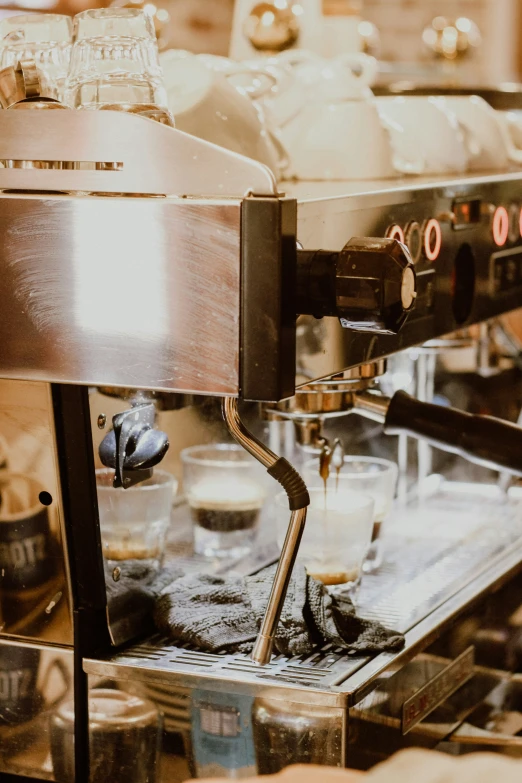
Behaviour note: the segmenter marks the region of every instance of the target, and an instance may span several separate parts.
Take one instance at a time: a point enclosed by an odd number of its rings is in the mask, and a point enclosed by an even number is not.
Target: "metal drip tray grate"
[[[246,679],[282,680],[286,682],[301,685],[330,685],[339,675],[339,671],[346,672],[348,658],[355,668],[365,659],[350,656],[342,649],[327,645],[321,650],[306,658],[288,658],[281,655],[275,656],[267,666],[260,668],[246,655],[210,654],[188,646],[178,646],[167,638],[158,635],[149,639],[147,643],[134,646],[110,659],[111,664],[128,665],[158,673],[165,671],[204,676],[210,676],[242,681]]]
[[[386,552],[385,563],[376,573],[365,576],[358,599],[358,611],[360,615],[406,633],[484,572],[494,567],[491,583],[502,576],[509,566],[503,564],[522,543],[522,501],[516,497],[506,502],[494,486],[445,484],[434,495],[418,503],[396,509],[387,526],[387,534],[383,541]],[[183,685],[194,685],[195,678],[233,681],[260,686],[271,684],[325,691],[348,692],[348,678],[367,663],[370,658],[348,653],[341,648],[328,645],[307,657],[296,658],[274,657],[268,666],[259,668],[245,655],[209,654],[188,646],[177,645],[167,638],[156,636],[116,654],[106,661],[88,660],[84,665],[88,673],[156,680],[171,680]]]
[[[389,531],[384,541],[386,552],[385,563],[376,575],[367,575],[363,581],[359,598],[359,611],[362,616],[379,621],[404,633],[480,573],[492,560],[513,546],[522,537],[522,503],[516,498],[507,501],[495,485],[476,485],[470,491],[470,484],[443,483],[437,493],[425,500],[396,510],[390,522]]]

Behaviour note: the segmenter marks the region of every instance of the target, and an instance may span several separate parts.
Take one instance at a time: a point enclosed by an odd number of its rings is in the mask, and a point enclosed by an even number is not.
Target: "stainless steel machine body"
[[[79,164],[71,169],[0,168],[0,289],[5,312],[0,324],[0,376],[5,384],[51,384],[54,435],[74,610],[76,696],[84,699],[87,683],[118,682],[165,700],[165,692],[176,692],[176,726],[219,727],[208,735],[223,738],[224,714],[254,714],[253,750],[237,761],[235,769],[274,768],[255,759],[255,749],[277,733],[277,714],[287,717],[288,755],[281,761],[316,759],[310,745],[301,759],[292,715],[305,717],[310,727],[325,726],[329,764],[348,765],[365,746],[365,733],[356,726],[379,723],[381,713],[389,718],[390,748],[405,736],[433,745],[452,732],[437,730],[428,742],[417,726],[430,715],[408,701],[453,662],[428,662],[397,708],[385,715],[386,685],[475,603],[518,573],[522,557],[519,497],[514,490],[507,501],[488,489],[482,498],[473,487],[438,487],[433,496],[402,510],[385,569],[364,581],[359,611],[406,633],[406,646],[401,653],[360,657],[329,647],[303,660],[277,657],[261,669],[244,656],[212,655],[154,637],[135,643],[109,625],[93,478],[96,423],[108,407],[87,388],[106,386],[276,402],[293,395],[298,386],[398,352],[522,305],[522,174],[518,172],[435,181],[411,180],[367,184],[343,183],[294,185],[281,195],[264,167],[160,125],[122,114],[52,112],[29,118],[0,114],[0,160],[60,160]],[[353,236],[398,238],[407,244],[415,265],[418,295],[415,308],[397,336],[345,329],[336,318],[295,317],[295,246],[339,251]],[[439,690],[443,698],[467,681],[473,672],[471,656],[458,656]],[[52,777],[44,761],[31,769],[35,777]],[[116,162],[113,172],[96,168],[96,162]],[[195,764],[199,771],[213,767],[209,757]],[[1,759],[3,770],[18,771],[9,759]],[[432,519],[419,536],[418,518]],[[111,640],[131,646],[110,651]],[[0,643],[14,646],[15,639],[5,634]],[[266,551],[266,560],[275,559],[277,551]],[[138,166],[136,149],[145,151]],[[433,696],[422,704],[437,706]],[[24,635],[21,645],[35,643]]]

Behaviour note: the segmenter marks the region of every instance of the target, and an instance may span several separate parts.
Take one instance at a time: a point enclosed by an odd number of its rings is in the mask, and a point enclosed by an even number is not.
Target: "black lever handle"
[[[392,435],[404,433],[417,438],[422,438],[434,446],[459,455],[469,460],[496,470],[505,469],[522,477],[522,428],[511,423],[492,417],[480,415],[473,415],[456,409],[419,401],[401,390],[394,394],[389,404],[384,423],[384,432]]]

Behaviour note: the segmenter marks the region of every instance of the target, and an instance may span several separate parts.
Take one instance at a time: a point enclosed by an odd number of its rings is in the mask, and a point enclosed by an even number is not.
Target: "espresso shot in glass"
[[[127,489],[113,487],[114,470],[110,469],[98,469],[96,473],[96,479],[101,536],[104,557],[108,560],[120,561],[133,559],[154,561],[160,566],[164,556],[167,532],[169,527],[173,500],[177,487],[176,479],[168,472],[156,469],[152,477]]]
[[[263,470],[259,463],[239,446],[234,444],[211,444],[187,448],[181,452],[184,492],[190,509],[193,525],[195,553],[206,556],[237,558],[247,555],[251,551],[255,537],[261,511],[266,495]]]
[[[371,544],[374,508],[374,501],[369,495],[348,490],[332,493],[325,493],[324,488],[309,488],[310,499],[305,528],[296,561],[306,568],[308,575],[321,582],[333,592],[347,592],[355,600],[363,573],[363,565]],[[277,545],[282,546],[288,526],[288,500],[285,492],[276,495]]]
[[[329,496],[346,490],[363,493],[372,497],[374,501],[374,518],[372,536],[372,542],[364,566],[365,572],[371,572],[379,568],[383,560],[383,552],[381,535],[383,525],[392,508],[398,476],[398,468],[396,463],[385,459],[371,457],[346,455],[339,470],[332,469],[325,488]],[[324,488],[324,481],[319,474],[319,459],[314,459],[305,463],[303,474],[307,486]]]

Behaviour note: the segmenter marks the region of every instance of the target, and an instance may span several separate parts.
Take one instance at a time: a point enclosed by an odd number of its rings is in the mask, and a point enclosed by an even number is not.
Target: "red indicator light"
[[[390,238],[395,239],[399,241],[404,244],[405,240],[404,232],[401,226],[397,224],[393,224],[389,226],[386,232],[386,238]]]
[[[507,241],[509,232],[509,218],[508,213],[505,207],[499,206],[495,211],[493,219],[492,231],[495,244],[500,247],[504,245]]]
[[[442,245],[442,233],[439,221],[433,218],[428,220],[424,229],[424,252],[427,259],[432,262],[436,260],[440,253]]]

